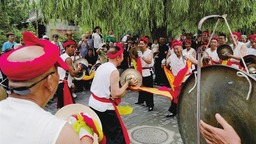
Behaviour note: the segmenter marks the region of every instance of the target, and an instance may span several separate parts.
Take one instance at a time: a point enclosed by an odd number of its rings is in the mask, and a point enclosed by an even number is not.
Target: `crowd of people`
[[[13,103],[18,101],[14,99],[28,99],[33,101],[42,108],[44,107],[54,94],[58,97],[57,108],[61,108],[69,103],[75,103],[75,97],[71,90],[73,82],[78,90],[84,90],[89,89],[92,93],[90,98],[89,105],[98,115],[102,122],[103,126],[103,131],[110,143],[128,143],[127,132],[119,116],[115,106],[119,99],[125,96],[125,90],[132,85],[136,85],[137,80],[132,78],[119,89],[119,76],[126,69],[135,67],[130,51],[134,47],[138,49],[137,54],[138,60],[135,62],[140,62],[142,70],[143,86],[150,87],[157,85],[170,87],[169,82],[165,74],[163,67],[168,68],[172,73],[174,77],[186,66],[188,61],[192,63],[183,81],[196,69],[198,48],[202,49],[202,53],[206,53],[203,57],[202,66],[221,64],[227,65],[239,69],[243,69],[240,63],[241,57],[248,55],[252,55],[256,56],[256,34],[252,34],[248,36],[242,35],[238,32],[232,32],[228,37],[223,33],[219,33],[211,37],[208,31],[203,32],[199,41],[195,40],[191,33],[185,33],[176,39],[169,37],[167,43],[165,37],[155,38],[151,44],[149,36],[133,37],[130,32],[118,41],[112,30],[108,30],[108,35],[104,38],[101,28],[98,26],[93,29],[92,34],[89,30],[82,35],[80,41],[76,42],[73,38],[72,32],[66,32],[66,41],[62,42],[58,41],[59,35],[57,34],[52,35],[52,42],[46,35],[40,40],[36,38],[32,38],[32,40],[24,39],[25,45],[22,49],[20,45],[16,51],[17,45],[14,39],[14,33],[7,33],[8,41],[3,44],[2,51],[3,55],[9,54],[10,59],[5,64],[11,64],[11,59],[21,58],[17,61],[23,62],[25,58],[21,54],[26,51],[32,53],[30,46],[36,47],[32,55],[37,69],[33,73],[24,71],[17,69],[12,72],[13,68],[7,68],[1,65],[1,70],[4,76],[8,78],[10,84],[4,84],[11,92],[10,98],[6,102],[1,102],[0,106],[4,109],[9,105],[9,101]],[[138,100],[135,104],[143,105],[146,104],[149,112],[154,110],[154,97],[152,93],[140,91],[138,96]],[[90,71],[97,65],[98,68],[92,81],[75,81],[73,77],[83,70]],[[228,58],[228,62],[223,61],[217,52],[218,47],[225,44],[229,44],[233,52],[222,54]],[[165,117],[174,117],[177,113],[177,104],[173,100],[169,109],[170,113]],[[51,129],[56,128],[56,133],[60,134],[59,137],[63,137],[61,128],[64,126],[66,129],[70,129],[63,121],[59,122],[58,127],[52,127]],[[205,129],[210,130],[209,126],[205,123],[201,122],[203,136],[210,137],[209,134]],[[80,58],[85,58],[88,62],[88,66],[80,62],[76,68],[73,63]],[[46,52],[47,47],[52,47],[53,44],[58,50],[51,56],[51,52]],[[48,60],[43,63],[35,60],[38,57],[53,59],[50,64]],[[66,101],[67,95],[72,96],[69,102]],[[48,98],[42,98],[40,94],[48,95]],[[40,89],[40,93],[35,91],[36,86]],[[63,60],[65,66],[58,63]],[[57,68],[55,63],[63,66]],[[39,69],[45,69],[42,71],[35,72]],[[43,48],[46,53],[41,53]],[[12,53],[18,57],[12,57]],[[32,102],[29,107],[33,107]],[[60,139],[51,139],[57,141]],[[102,81],[106,82],[103,85]],[[25,62],[21,67],[26,64]]]

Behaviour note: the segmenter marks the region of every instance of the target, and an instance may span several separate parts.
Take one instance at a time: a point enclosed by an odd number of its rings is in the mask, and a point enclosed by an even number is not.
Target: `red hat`
[[[252,35],[250,38],[251,39],[249,40],[256,41],[256,35]]]
[[[213,36],[211,40],[215,40],[218,41],[218,37],[214,36]]]
[[[232,32],[232,34],[237,36],[237,40],[239,40],[241,36],[241,33],[239,32]]]
[[[109,53],[107,54],[108,58],[113,59],[122,54],[123,54],[124,48],[123,48],[121,43],[116,43],[116,48],[117,46],[120,50],[114,54]]]
[[[203,33],[202,31],[202,36],[204,34],[208,36],[210,34],[206,31],[204,31]]]
[[[76,42],[72,40],[67,40],[69,41],[64,42],[63,46],[64,44],[64,48],[65,48],[70,45],[75,45],[76,47]]]
[[[256,34],[252,34],[248,36],[249,39],[254,38],[256,35]]]
[[[185,43],[192,44],[191,40],[186,39],[185,42]]]
[[[144,41],[147,45],[149,41],[147,37],[142,37],[138,40],[140,41]]]
[[[26,45],[8,52],[2,55],[0,58],[1,63],[0,64],[0,68],[2,71],[8,78],[10,80],[22,81],[31,79],[37,77],[45,72],[55,65],[59,66],[66,70],[68,70],[68,66],[66,64],[60,57],[60,53],[58,47],[47,40],[41,40],[36,37],[30,32],[24,32],[23,35],[23,41]],[[12,54],[18,51],[35,48],[33,47],[27,47],[30,46],[39,46],[43,48],[44,53],[38,57],[31,60],[25,61],[10,61],[9,58]]]
[[[183,46],[182,42],[175,39],[176,40],[173,40],[171,47],[172,48],[176,46]]]

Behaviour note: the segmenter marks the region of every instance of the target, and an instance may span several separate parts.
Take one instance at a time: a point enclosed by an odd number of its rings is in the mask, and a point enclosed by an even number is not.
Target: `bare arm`
[[[68,66],[68,70],[71,76],[75,76],[80,70],[79,68],[75,70],[74,71],[73,63],[71,58],[67,58],[65,61]]]
[[[92,139],[91,139],[87,137],[82,138],[80,142],[79,137],[73,129],[71,125],[67,123],[66,123],[60,133],[60,134],[57,139],[56,144],[91,144],[93,143]]]
[[[240,56],[228,55],[229,57],[234,59],[239,60],[240,60],[242,56],[243,58],[246,54],[247,56],[247,49],[246,45],[243,45],[241,48],[240,52],[241,56],[239,55]]]
[[[153,56],[153,55],[152,51],[148,56],[149,57],[146,57],[142,56],[141,59],[145,61],[147,64],[151,64]]]
[[[137,79],[132,78],[128,81],[126,81],[124,85],[120,88],[119,87],[119,74],[118,70],[116,70],[112,72],[111,75],[110,80],[111,94],[112,98],[121,98],[125,96],[126,89],[127,89],[129,85],[136,85],[138,81]]]
[[[165,66],[168,68],[169,67],[171,62],[170,57],[171,56],[168,56],[166,62]]]
[[[128,81],[126,81],[126,82],[120,89],[119,86],[119,74],[118,70],[116,70],[111,73],[110,82],[111,92],[111,96],[114,98],[120,98],[124,97],[126,90],[128,87]]]
[[[198,63],[198,59],[197,61],[196,58],[191,55],[187,55],[189,56],[187,58],[192,62],[190,63],[197,64]]]

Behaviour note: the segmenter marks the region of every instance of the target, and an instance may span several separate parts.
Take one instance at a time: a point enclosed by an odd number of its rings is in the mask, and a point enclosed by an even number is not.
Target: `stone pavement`
[[[177,117],[172,118],[168,118],[164,117],[168,114],[168,109],[170,105],[170,100],[165,97],[154,95],[154,102],[155,106],[153,111],[149,112],[147,107],[133,104],[137,101],[138,96],[138,92],[131,91],[127,91],[127,93],[120,104],[124,106],[128,105],[133,108],[133,114],[121,116],[127,128],[132,144],[181,144],[183,143],[179,133],[177,121]],[[83,91],[75,94],[79,95],[75,98],[76,103],[84,104],[88,106],[88,102],[90,94],[90,91]],[[56,113],[56,97],[47,104],[46,109],[47,110],[54,114]]]

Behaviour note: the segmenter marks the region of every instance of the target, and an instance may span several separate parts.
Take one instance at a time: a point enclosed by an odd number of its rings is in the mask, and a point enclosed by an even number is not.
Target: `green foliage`
[[[23,7],[28,7],[29,3],[34,9],[42,12],[45,22],[50,19],[59,19],[73,21],[80,26],[80,29],[84,32],[88,30],[92,30],[95,26],[99,25],[104,30],[103,34],[107,35],[107,30],[113,29],[118,38],[118,39],[129,31],[133,33],[138,33],[144,35],[154,35],[151,31],[162,28],[170,34],[175,35],[181,33],[184,28],[188,32],[197,33],[197,26],[200,19],[208,15],[216,15],[228,14],[227,19],[232,30],[238,30],[248,33],[255,32],[254,29],[256,21],[256,0],[206,0],[202,1],[198,0],[126,0],[37,0],[19,0],[23,3]],[[212,30],[217,20],[208,20],[203,26],[204,31],[207,29]],[[219,22],[218,31],[223,31],[227,32],[227,28],[223,21]],[[7,5],[12,0],[0,0]],[[12,23],[13,19],[8,17],[8,24]]]
[[[18,3],[17,0],[1,0],[0,5],[0,24],[1,22],[0,29],[0,47],[2,47],[2,44],[7,41],[6,34],[8,32],[13,32],[15,35],[15,41],[19,43],[22,35],[22,32],[26,30],[33,31],[34,31],[34,29],[32,25],[29,25],[28,28],[20,30],[16,27],[19,23],[20,25],[23,20],[28,18],[28,14],[29,6],[26,0],[20,0]]]

